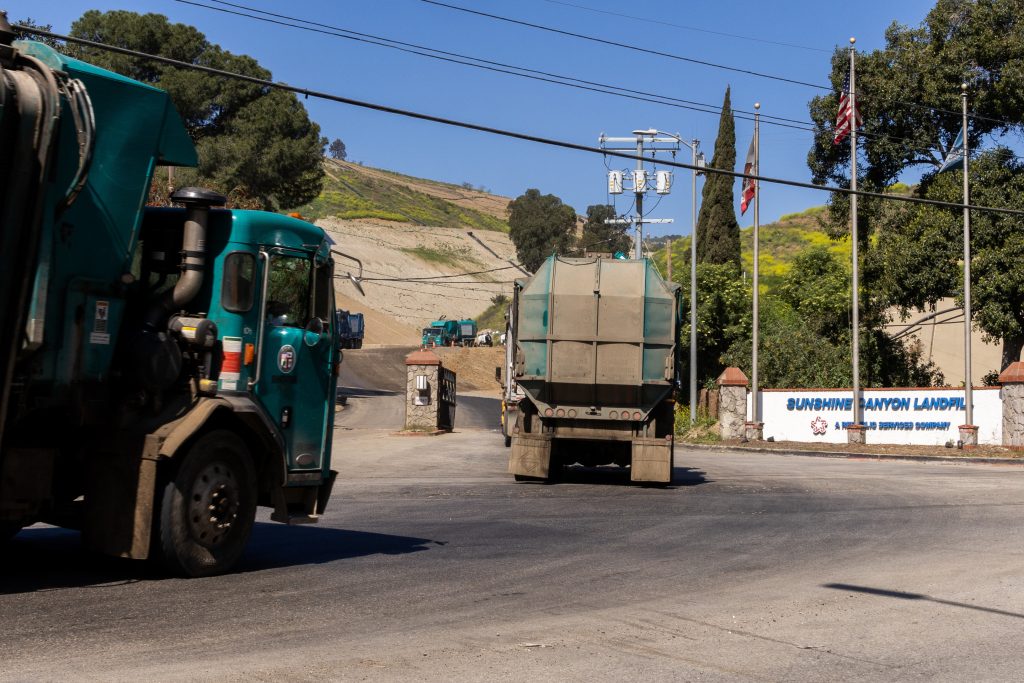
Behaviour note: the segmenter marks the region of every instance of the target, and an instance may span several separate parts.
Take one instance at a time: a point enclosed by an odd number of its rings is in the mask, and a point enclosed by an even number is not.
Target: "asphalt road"
[[[836,460],[766,454],[677,451],[675,482],[668,488],[637,487],[612,474],[580,473],[556,485],[517,484],[504,472],[507,454],[497,433],[468,430],[437,437],[400,437],[386,430],[348,427],[336,432],[335,459],[342,472],[329,509],[319,526],[290,528],[261,521],[236,574],[191,580],[160,578],[141,565],[84,555],[73,532],[39,527],[23,531],[4,555],[0,577],[0,680],[598,680],[1019,680],[1024,667],[1020,636],[1024,623],[1024,471],[1009,467]]]

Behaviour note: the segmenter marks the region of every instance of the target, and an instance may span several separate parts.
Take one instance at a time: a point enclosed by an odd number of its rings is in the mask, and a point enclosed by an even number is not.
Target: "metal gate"
[[[456,404],[456,373],[450,369],[439,367],[438,415],[438,428],[451,431],[454,427]]]

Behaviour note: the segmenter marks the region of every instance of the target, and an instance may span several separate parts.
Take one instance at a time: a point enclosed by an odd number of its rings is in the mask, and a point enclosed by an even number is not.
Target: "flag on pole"
[[[835,127],[834,145],[839,144],[850,132],[852,126],[855,125],[859,128],[862,123],[859,99],[857,102],[855,118],[850,99],[850,76],[848,72],[843,82],[839,102],[838,112]]]
[[[751,178],[744,178],[742,183],[741,196],[741,215],[744,214],[756,193],[756,181]],[[756,162],[755,136],[752,138],[745,163],[743,173],[748,175],[754,173]]]
[[[963,131],[962,127],[955,141],[946,156],[938,171],[939,174],[944,171],[962,168],[964,159],[963,153],[964,149],[963,142]]]

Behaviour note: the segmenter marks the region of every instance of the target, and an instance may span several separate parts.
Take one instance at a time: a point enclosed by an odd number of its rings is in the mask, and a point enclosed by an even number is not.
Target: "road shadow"
[[[356,387],[338,386],[337,391],[338,401],[344,403],[347,398],[363,398],[383,396],[393,396],[398,394],[397,391]]]
[[[711,482],[704,471],[695,468],[683,467],[674,467],[671,482],[667,483],[633,482],[630,478],[630,469],[616,466],[586,467],[575,465],[565,467],[551,480],[539,483],[556,484],[562,483],[569,484],[610,485],[630,486],[646,488],[672,489],[696,486]]]
[[[821,586],[826,588],[898,599],[914,601],[923,601],[1004,616],[1024,619],[1024,614],[1010,611],[942,599],[923,594],[900,591],[841,583],[828,583]]]
[[[25,529],[0,550],[0,595],[72,588],[109,588],[142,581],[159,581],[174,578],[154,563],[103,556],[83,549],[78,532],[57,528],[41,527]],[[314,526],[296,527],[257,521],[245,553],[230,574],[246,573],[293,566],[320,564],[370,555],[398,555],[424,551],[445,543],[426,539]]]
[[[266,522],[257,522],[245,553],[235,570],[240,572],[255,571],[297,565],[321,564],[334,561],[378,554],[389,555],[398,555],[424,551],[445,543],[427,539],[331,528],[319,526],[290,526]]]

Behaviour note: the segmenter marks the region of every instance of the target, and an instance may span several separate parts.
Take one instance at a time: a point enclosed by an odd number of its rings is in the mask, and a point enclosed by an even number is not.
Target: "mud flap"
[[[552,440],[550,434],[528,434],[520,433],[513,436],[508,470],[510,474],[547,479],[549,475],[550,460]]]
[[[672,479],[673,459],[672,439],[647,439],[639,438],[632,441],[631,481],[647,482],[670,483]]]
[[[103,457],[93,458],[87,471],[88,491],[83,529],[83,543],[91,550],[112,556],[145,560],[149,554],[153,506],[156,483],[159,439],[151,433],[147,438],[142,455],[115,452],[105,453]]]

